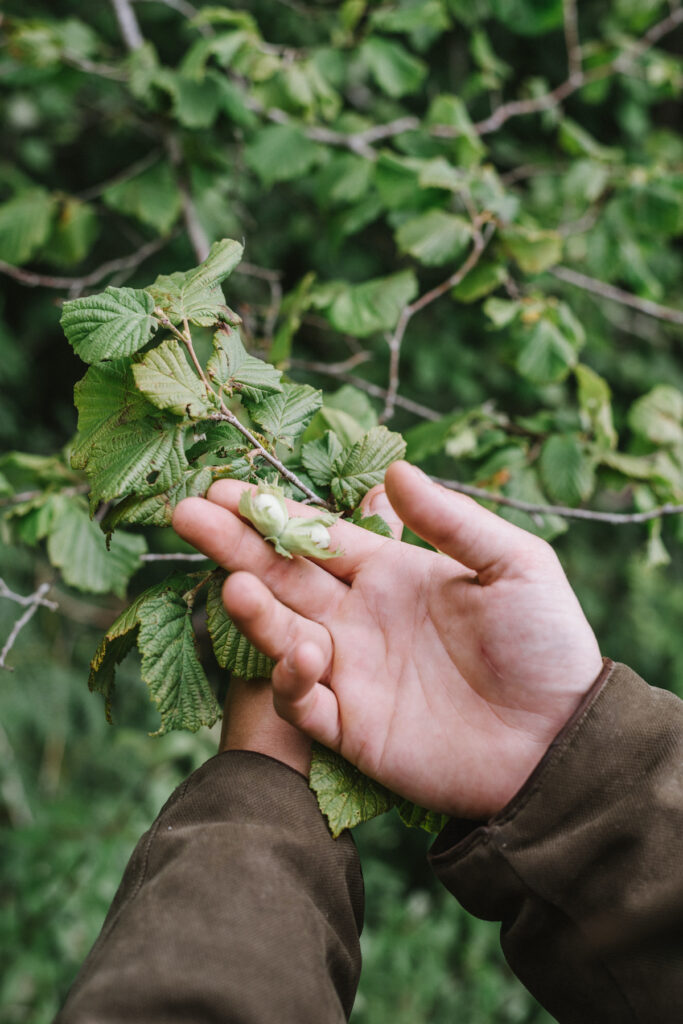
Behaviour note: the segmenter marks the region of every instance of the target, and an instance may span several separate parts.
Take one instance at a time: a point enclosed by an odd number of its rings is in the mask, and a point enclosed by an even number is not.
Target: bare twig
[[[186,0],[132,0],[130,1],[135,3],[148,2],[155,2],[175,10],[189,20],[195,17],[199,10]]]
[[[342,364],[329,364],[297,359],[289,359],[290,366],[332,377],[343,382],[348,383],[374,397],[386,402],[387,390],[360,377],[338,369]],[[423,419],[435,421],[441,418],[442,414],[430,408],[399,395],[395,396],[395,405]]]
[[[51,610],[57,610],[58,606],[56,602],[50,600],[42,596],[36,596],[37,592],[28,596],[18,594],[10,589],[2,578],[0,578],[0,596],[8,599],[25,607],[37,604],[47,607]]]
[[[578,29],[578,16],[576,0],[563,0],[563,21],[568,63],[569,79],[576,78],[582,74],[582,52]]]
[[[508,507],[534,515],[555,515],[559,517],[608,523],[613,525],[632,524],[640,524],[666,516],[683,514],[683,505],[666,504],[644,512],[626,513],[616,513],[554,505],[536,504],[493,493],[483,488],[455,481],[432,476],[433,481],[447,488],[472,497]]]
[[[39,497],[44,497],[46,492],[42,489],[35,489],[22,492],[18,492],[6,498],[0,499],[0,507],[14,506]],[[60,490],[59,494],[63,496],[71,496],[88,493],[89,485],[84,483]]]
[[[40,274],[17,267],[0,260],[0,272],[30,287],[43,287],[60,290],[66,290],[73,296],[78,295],[88,288],[97,284],[106,277],[122,271],[135,269],[148,258],[163,248],[174,235],[158,238],[147,243],[129,255],[105,262],[93,271],[79,277],[68,277]]]
[[[0,668],[12,671],[11,667],[6,664],[6,659],[22,630],[28,623],[36,612],[39,606],[44,605],[54,610],[54,603],[44,601],[45,595],[51,587],[51,583],[45,582],[39,586],[33,595],[26,601],[20,599],[20,603],[27,605],[26,609],[14,624],[7,640],[0,654]],[[11,599],[16,600],[19,595],[12,595]],[[3,595],[10,596],[11,592]]]
[[[459,284],[463,279],[477,264],[495,228],[490,222],[483,233],[479,230],[479,225],[475,219],[472,247],[468,256],[458,269],[439,285],[425,293],[413,302],[403,308],[394,331],[387,339],[390,354],[389,369],[389,379],[384,408],[380,416],[380,423],[388,420],[393,414],[398,394],[400,351],[404,335],[408,324],[414,315]]]
[[[138,49],[144,44],[144,39],[140,30],[138,22],[129,0],[110,0],[114,9],[121,33],[127,48],[131,51]]]
[[[652,317],[678,325],[683,325],[683,311],[664,306],[650,300],[641,298],[613,285],[600,281],[565,266],[557,266],[550,271],[554,276],[561,280],[606,299],[628,306]]]
[[[216,421],[228,422],[248,440],[254,451],[267,461],[286,480],[298,488],[313,504],[329,508],[330,504],[312,491],[296,474],[283,464],[281,460],[262,445],[247,427],[242,424],[235,414],[230,411],[221,399],[221,412],[213,414],[210,418]]]
[[[140,560],[144,562],[186,561],[203,561],[207,560],[207,556],[197,553],[145,553],[140,556]]]

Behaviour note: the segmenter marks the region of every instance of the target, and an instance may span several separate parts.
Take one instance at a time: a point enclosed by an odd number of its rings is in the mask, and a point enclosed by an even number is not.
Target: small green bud
[[[285,557],[291,558],[294,554],[324,559],[337,556],[343,552],[339,549],[330,552],[331,537],[328,529],[338,518],[337,514],[321,511],[310,517],[289,517],[282,489],[276,484],[260,482],[256,492],[244,491],[240,499],[239,511],[267,540],[274,544],[276,551]]]

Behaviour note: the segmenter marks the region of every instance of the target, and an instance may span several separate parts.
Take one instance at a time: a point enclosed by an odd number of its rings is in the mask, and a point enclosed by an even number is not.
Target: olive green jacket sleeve
[[[98,939],[75,982],[57,1019],[60,1024],[293,1024],[318,1021],[333,1024],[348,1020],[360,972],[359,933],[362,925],[363,887],[358,858],[349,833],[333,840],[304,777],[279,762],[257,753],[235,751],[218,755],[189,777],[174,793],[134,851]]]
[[[536,770],[506,808],[486,824],[450,821],[433,846],[429,858],[438,877],[469,911],[480,918],[501,921],[501,942],[510,966],[524,984],[561,1024],[676,1024],[683,1019],[683,703],[672,694],[650,687],[625,666],[609,663],[578,712],[556,738]]]

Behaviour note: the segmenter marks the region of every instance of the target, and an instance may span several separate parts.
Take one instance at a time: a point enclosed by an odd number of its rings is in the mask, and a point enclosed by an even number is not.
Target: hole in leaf
[[[151,485],[155,483],[159,476],[159,471],[153,469],[146,477],[147,483]]]

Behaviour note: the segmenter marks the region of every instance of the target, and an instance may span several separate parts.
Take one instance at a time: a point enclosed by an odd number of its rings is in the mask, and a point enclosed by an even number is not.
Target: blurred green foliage
[[[401,350],[399,401],[389,425],[407,436],[410,457],[440,475],[522,500],[626,512],[683,500],[683,379],[679,298],[683,220],[683,145],[676,121],[683,77],[680,9],[658,0],[587,0],[578,10],[581,69],[570,17],[576,5],[515,0],[404,0],[398,3],[250,2],[242,12],[221,3],[188,18],[191,5],[149,0],[132,6],[143,40],[123,34],[110,3],[5,0],[0,28],[0,113],[5,127],[0,165],[0,446],[49,456],[71,442],[75,427],[72,388],[83,369],[58,330],[60,300],[112,285],[145,285],[158,274],[195,265],[202,245],[225,236],[246,240],[249,273],[231,278],[228,301],[244,318],[243,339],[253,353],[274,359],[293,379],[325,388],[328,426],[335,424],[333,389],[350,381],[382,412],[389,378],[386,338],[412,291],[386,287],[385,277],[417,278],[421,296],[454,273],[472,249],[473,227],[492,234],[476,269],[409,321]],[[113,730],[85,686],[90,656],[123,603],[110,595],[85,595],[60,578],[31,530],[6,517],[17,493],[65,487],[56,475],[25,477],[3,465],[0,574],[12,590],[27,595],[46,579],[60,609],[40,609],[14,644],[0,688],[0,946],[4,949],[0,1001],[7,1024],[44,1024],[54,1013],[98,930],[132,847],[177,782],[216,749],[209,733],[146,738],[157,724],[134,661],[123,665]],[[474,921],[434,886],[424,859],[428,837],[402,828],[393,812],[357,830],[368,890],[364,972],[353,1021],[540,1021],[549,1019],[513,979],[498,949],[496,925]],[[508,511],[503,514],[553,540],[607,655],[631,664],[654,684],[683,691],[681,516],[616,526]],[[0,597],[0,646],[23,609]],[[131,596],[164,576],[157,566],[147,566],[132,579]],[[162,530],[144,530],[151,551],[181,550]],[[205,643],[210,677],[219,695],[226,684]],[[604,284],[627,294],[614,302]]]

